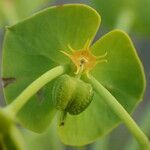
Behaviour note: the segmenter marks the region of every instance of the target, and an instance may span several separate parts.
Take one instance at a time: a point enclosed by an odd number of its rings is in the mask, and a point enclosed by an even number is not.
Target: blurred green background
[[[118,28],[123,30],[127,32],[130,36],[133,41],[136,48],[139,56],[144,66],[147,80],[147,86],[144,98],[132,115],[136,121],[150,138],[150,100],[149,102],[150,94],[150,0],[87,0],[0,0],[0,63],[2,58],[2,45],[5,33],[5,26],[12,25],[25,18],[47,7],[55,5],[59,5],[67,3],[79,3],[86,4],[96,9],[100,14],[102,18],[102,23],[100,28],[95,39],[96,40],[106,33],[114,29]],[[88,145],[84,147],[69,147],[62,144],[59,139],[55,128],[55,124],[49,126],[49,128],[46,132],[40,135],[26,130],[21,128],[21,132],[22,132],[25,139],[28,150],[121,150],[138,150],[138,146],[136,142],[130,134],[124,125],[120,125],[115,129],[108,135],[102,139],[98,139],[95,143]],[[0,94],[0,105],[3,106],[5,105],[2,89],[2,83],[1,81]]]

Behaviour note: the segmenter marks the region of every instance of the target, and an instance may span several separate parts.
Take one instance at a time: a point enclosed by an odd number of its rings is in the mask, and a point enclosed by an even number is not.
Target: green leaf
[[[145,88],[145,79],[143,67],[139,59],[135,49],[130,39],[127,34],[120,30],[113,30],[104,36],[99,40],[92,46],[92,50],[95,55],[100,55],[104,53],[104,52],[108,52],[106,58],[108,62],[103,64],[101,63],[96,66],[96,68],[94,68],[92,73],[99,82],[105,86],[117,99],[124,107],[127,111],[131,112],[132,108],[134,107],[136,103],[142,99]]]
[[[145,79],[143,69],[132,43],[128,36],[123,32],[119,30],[114,30],[103,37],[95,43],[92,47],[92,51],[96,56],[104,54],[106,52],[108,53],[106,57],[108,61],[107,63],[103,63],[97,64],[96,68],[93,69],[92,73],[95,78],[104,86],[108,89],[111,93],[122,105],[127,111],[131,113],[131,112],[136,105],[142,98],[145,87]],[[65,124],[66,125],[58,127],[60,137],[63,142],[68,145],[82,145],[90,143],[97,139],[99,137],[104,135],[113,129],[120,121],[120,120],[105,102],[103,99],[102,99],[95,93],[94,99],[88,108],[84,112],[77,116],[73,116],[69,115],[66,119]]]
[[[142,114],[139,118],[139,121],[138,121],[142,130],[145,131],[143,132],[147,134],[145,135],[150,135],[150,127],[149,129],[150,122],[150,118],[149,120],[150,116],[150,108],[149,110],[150,106],[150,101],[149,103],[145,103],[147,104],[143,106],[143,110]],[[126,147],[125,145],[124,150],[129,150],[138,149],[138,144],[136,140],[134,138],[130,137],[129,137],[126,144],[125,143]]]
[[[70,49],[66,46],[69,44],[74,48],[78,49],[83,47],[87,40],[92,40],[96,33],[99,26],[100,20],[100,16],[96,12],[96,11],[89,7],[81,4],[74,4],[72,5],[63,5],[49,8],[35,15],[30,18],[11,27],[7,29],[4,45],[3,54],[3,78],[5,87],[4,89],[5,97],[8,103],[12,102],[28,85],[38,77],[48,70],[59,64],[69,63],[68,58],[61,53],[60,50],[65,50],[63,51]],[[51,88],[53,84],[50,83],[43,88],[35,95],[31,99],[23,108],[19,113],[18,116],[22,123],[25,127],[35,131],[40,132],[44,130],[49,124],[55,113],[55,109],[53,108],[51,96]]]

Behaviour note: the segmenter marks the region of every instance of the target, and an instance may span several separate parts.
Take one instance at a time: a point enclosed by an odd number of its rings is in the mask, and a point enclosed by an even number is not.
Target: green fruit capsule
[[[54,84],[52,97],[54,102],[55,107],[59,110],[67,112],[72,115],[76,115],[81,113],[82,112],[88,107],[92,100],[94,92],[92,87],[90,84],[86,83],[80,79],[72,77],[71,77],[68,75],[62,75],[62,76],[58,78]]]

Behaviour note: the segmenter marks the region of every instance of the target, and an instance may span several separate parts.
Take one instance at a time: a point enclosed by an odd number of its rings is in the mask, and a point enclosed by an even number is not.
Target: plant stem
[[[89,74],[88,77],[89,82],[91,83],[94,89],[97,93],[110,107],[116,114],[125,124],[130,131],[135,137],[139,143],[141,145],[142,149],[149,150],[150,148],[150,144],[148,138],[146,136],[137,125],[135,122],[128,113],[123,107],[110,92],[101,85],[93,76]]]
[[[144,132],[148,135],[150,135],[150,108],[149,110],[150,106],[150,102],[146,105],[146,109],[145,106],[142,114],[140,117],[140,118],[139,122],[140,126]],[[129,138],[124,150],[131,150],[138,149],[138,147],[137,142],[133,139]]]
[[[63,74],[67,71],[67,66],[58,66],[48,71],[42,75],[34,81],[19,95],[11,104],[4,108],[7,111],[9,111],[14,114],[12,115],[15,116],[19,111],[30,99],[34,94],[40,90],[40,88],[41,88],[46,84],[57,77]]]

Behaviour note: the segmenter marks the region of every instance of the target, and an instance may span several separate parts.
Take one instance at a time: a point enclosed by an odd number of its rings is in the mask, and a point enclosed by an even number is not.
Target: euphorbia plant
[[[85,5],[77,4],[68,4],[49,8],[13,26],[7,28],[4,44],[3,55],[3,75],[5,97],[9,105],[1,110],[2,114],[8,113],[4,118],[11,116],[10,122],[15,122],[16,118],[24,127],[36,132],[41,132],[45,130],[56,115],[58,116],[58,121],[57,125],[60,138],[65,144],[78,146],[87,144],[93,142],[99,137],[104,135],[113,128],[122,120],[138,141],[142,148],[149,149],[149,142],[147,138],[129,115],[135,106],[142,98],[145,87],[145,78],[143,68],[132,43],[127,34],[119,30],[115,30],[108,33],[93,44],[92,43],[101,21],[99,14],[93,9]],[[3,127],[3,122],[1,122]]]

